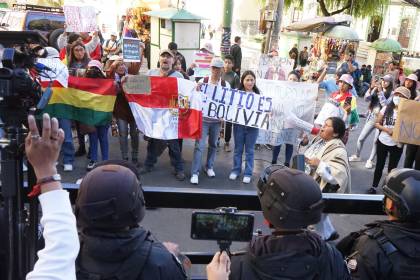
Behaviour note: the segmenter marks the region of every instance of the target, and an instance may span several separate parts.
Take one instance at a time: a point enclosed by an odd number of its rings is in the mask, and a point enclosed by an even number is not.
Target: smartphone
[[[191,232],[191,239],[210,240],[223,240],[245,242],[251,240],[253,235],[254,215],[249,213],[235,213],[213,212],[209,211],[209,212],[196,211],[192,213]]]
[[[352,99],[352,97],[347,97],[345,100],[345,104],[351,105]]]

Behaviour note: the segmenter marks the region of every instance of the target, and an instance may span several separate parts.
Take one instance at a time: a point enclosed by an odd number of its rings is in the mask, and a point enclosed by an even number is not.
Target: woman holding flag
[[[240,175],[242,166],[242,156],[245,147],[245,168],[244,172],[243,183],[247,184],[251,182],[253,172],[254,160],[254,147],[256,143],[259,129],[254,127],[244,126],[245,125],[233,124],[234,144],[234,148],[233,167],[229,177],[230,180],[236,180],[239,175]],[[252,94],[260,94],[260,92],[256,85],[256,76],[252,71],[248,70],[242,74],[239,90],[245,91],[247,95]]]

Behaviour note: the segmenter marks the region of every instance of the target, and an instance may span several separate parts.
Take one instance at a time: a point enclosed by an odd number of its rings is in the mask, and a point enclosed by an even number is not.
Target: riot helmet
[[[322,194],[319,186],[313,178],[301,171],[293,169],[280,165],[271,165],[264,170],[260,177],[258,184],[258,195],[263,213],[265,219],[269,221],[274,227],[284,229],[300,229],[319,222],[321,218],[321,214],[324,206],[322,198]]]
[[[125,164],[110,161],[97,167],[88,173],[86,175],[81,182],[76,202],[75,212],[78,224],[83,229],[98,229],[110,231],[128,228],[137,227],[145,215],[145,203],[141,184],[138,177],[132,170],[136,170]]]
[[[396,217],[399,221],[406,222],[416,222],[420,221],[420,171],[412,169],[405,168],[401,169],[395,169],[390,172],[386,178],[385,185],[383,186],[384,200],[384,211],[389,215]],[[391,211],[390,209],[386,209],[385,202],[386,198],[389,198],[395,204],[395,211]]]

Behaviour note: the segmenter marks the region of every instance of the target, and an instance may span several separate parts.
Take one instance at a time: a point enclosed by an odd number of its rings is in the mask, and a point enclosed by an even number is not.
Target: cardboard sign
[[[65,16],[66,26],[66,32],[89,32],[97,30],[96,13],[94,7],[90,6],[64,6],[63,8]]]
[[[420,102],[411,100],[401,99],[400,103],[398,106],[398,116],[394,127],[392,136],[393,140],[397,142],[418,145],[420,145]]]
[[[126,62],[141,62],[142,50],[140,46],[141,43],[139,39],[133,38],[123,38],[123,61]]]
[[[211,60],[212,60],[214,56],[213,54],[201,51],[198,51],[194,53],[194,60],[193,62],[198,66],[194,68],[194,77],[199,78],[206,77],[210,75],[210,68]]]

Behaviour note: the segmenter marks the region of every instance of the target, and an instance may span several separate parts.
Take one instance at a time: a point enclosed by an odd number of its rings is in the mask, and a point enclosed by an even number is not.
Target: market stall
[[[387,38],[382,38],[377,40],[372,43],[371,48],[368,55],[368,64],[373,65],[373,73],[378,74],[384,74],[386,70],[387,63],[391,61],[395,60],[399,61],[401,56],[402,48],[399,42],[395,40]]]

